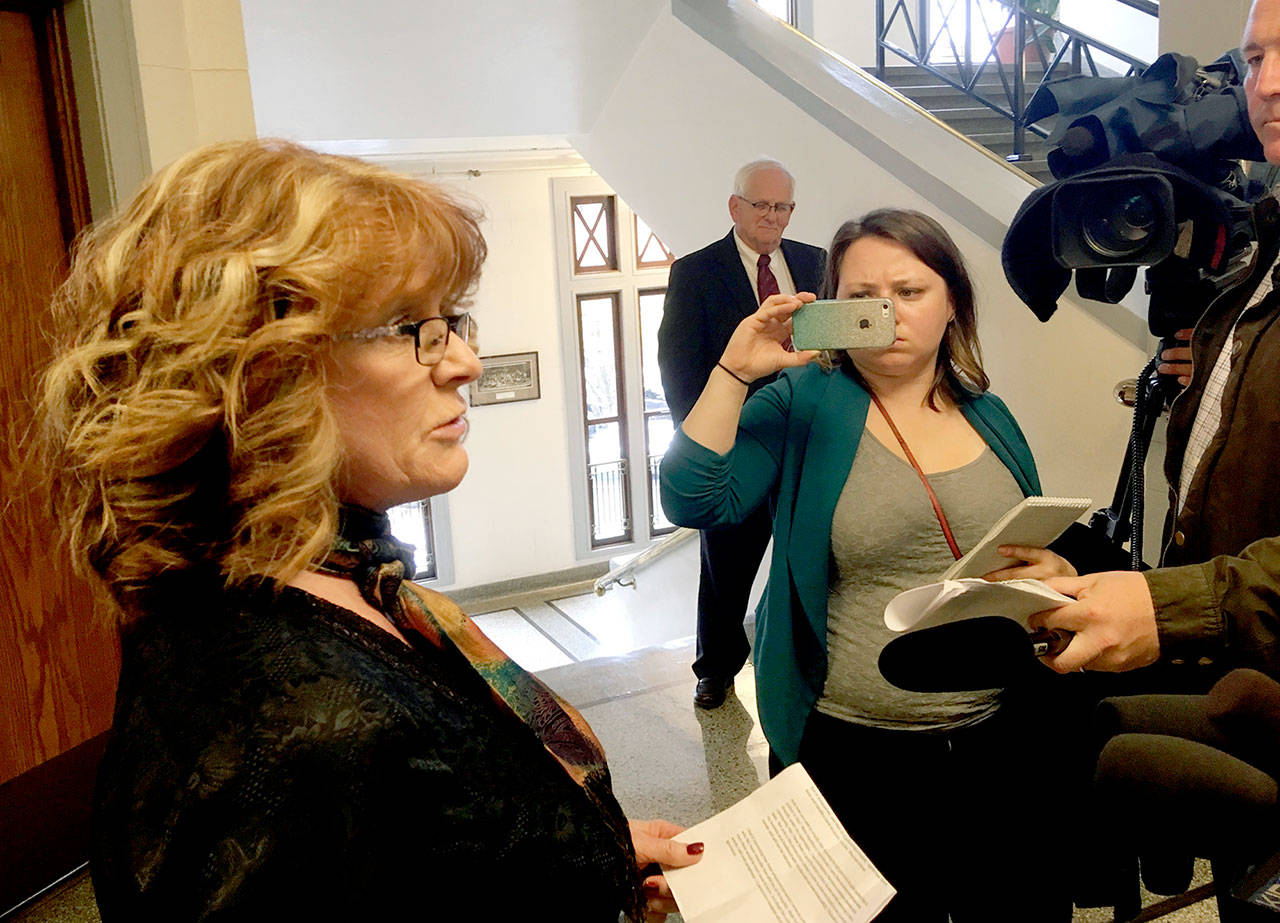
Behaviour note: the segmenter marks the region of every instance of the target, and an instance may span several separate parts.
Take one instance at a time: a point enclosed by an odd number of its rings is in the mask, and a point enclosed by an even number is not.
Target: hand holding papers
[[[916,630],[982,616],[998,615],[1015,620],[1029,631],[1028,617],[1037,612],[1058,607],[1073,602],[1071,598],[1055,591],[1039,580],[1023,579],[991,583],[976,577],[956,580],[945,580],[906,591],[895,596],[886,607],[884,617],[886,626],[897,632]]]
[[[935,692],[996,688],[1013,685],[1030,672],[1042,669],[1031,656],[1048,652],[1034,645],[1028,622],[1030,614],[1064,605],[1072,600],[1036,580],[1017,580],[995,583],[973,578],[955,581],[944,581],[906,591],[889,602],[884,615],[886,626],[904,634],[889,641],[879,656],[880,673],[894,685],[914,691]]]
[[[801,765],[793,764],[738,804],[676,836],[680,842],[703,841],[706,845],[702,860],[695,865],[663,872],[687,923],[869,923],[896,892],[850,838]]]

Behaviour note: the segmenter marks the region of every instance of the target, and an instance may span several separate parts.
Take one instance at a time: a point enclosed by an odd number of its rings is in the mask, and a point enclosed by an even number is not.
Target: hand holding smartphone
[[[793,325],[792,339],[796,350],[837,350],[882,348],[892,345],[896,337],[894,308],[892,300],[881,298],[856,298],[858,299],[817,300],[803,306],[792,315]]]

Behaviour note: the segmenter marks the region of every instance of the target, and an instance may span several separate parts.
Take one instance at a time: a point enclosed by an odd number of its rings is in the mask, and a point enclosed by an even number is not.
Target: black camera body
[[[1167,349],[1175,331],[1193,326],[1215,295],[1248,272],[1257,246],[1249,186],[1238,160],[1263,160],[1262,149],[1249,121],[1237,51],[1202,69],[1189,56],[1163,55],[1139,76],[1121,78],[1071,77],[1042,86],[1027,109],[1029,123],[1060,112],[1047,160],[1057,180],[1034,191],[1022,204],[1002,244],[1002,265],[1012,288],[1042,322],[1050,319],[1074,272],[1081,297],[1115,304],[1132,288],[1139,267],[1147,267],[1148,326]],[[1159,411],[1178,388],[1158,374],[1159,350],[1137,378],[1133,428],[1112,505],[1093,514],[1089,528],[1118,549],[1128,542],[1131,567],[1141,567],[1144,459]]]
[[[1214,292],[1247,266],[1256,234],[1250,204],[1148,153],[1120,155],[1102,166],[1041,187],[1026,199],[1012,223],[1002,249],[1002,262],[1012,289],[1042,322],[1050,319],[1074,272],[1081,297],[1115,304],[1130,290],[1139,267],[1149,267],[1147,278],[1150,296],[1149,327],[1154,335],[1164,337],[1192,325]]]
[[[1139,267],[1146,267],[1151,333],[1163,337],[1193,324],[1214,294],[1247,269],[1256,239],[1246,179],[1236,159],[1262,160],[1262,151],[1248,119],[1238,60],[1232,53],[1204,69],[1187,56],[1164,54],[1139,76],[1123,78],[1071,77],[1042,86],[1027,109],[1029,122],[1059,112],[1047,160],[1057,179],[1030,194],[1011,224],[1002,249],[1003,268],[1014,291],[1042,321],[1048,320],[1075,272],[1078,294],[1090,300],[1116,303],[1131,289]]]

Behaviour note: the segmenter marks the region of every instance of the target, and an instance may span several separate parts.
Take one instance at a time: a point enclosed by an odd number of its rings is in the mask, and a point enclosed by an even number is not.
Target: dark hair
[[[953,240],[943,227],[931,217],[913,210],[888,208],[873,211],[858,219],[847,221],[837,230],[830,244],[819,298],[836,298],[841,264],[850,246],[859,239],[872,236],[901,244],[944,280],[954,313],[954,320],[947,325],[938,353],[934,382],[928,395],[928,406],[938,410],[938,396],[956,405],[988,388],[989,380],[983,369],[977,331],[974,290],[963,259]],[[829,352],[822,357],[824,367],[842,366],[862,384],[866,385],[846,353],[835,355]]]

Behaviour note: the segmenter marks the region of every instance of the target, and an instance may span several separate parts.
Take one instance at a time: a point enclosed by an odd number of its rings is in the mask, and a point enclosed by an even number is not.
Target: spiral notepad
[[[978,544],[948,569],[941,579],[948,580],[979,576],[1012,565],[1011,559],[1001,556],[997,550],[1000,545],[1019,545],[1043,547],[1058,537],[1093,504],[1090,498],[1027,497],[998,520]]]

